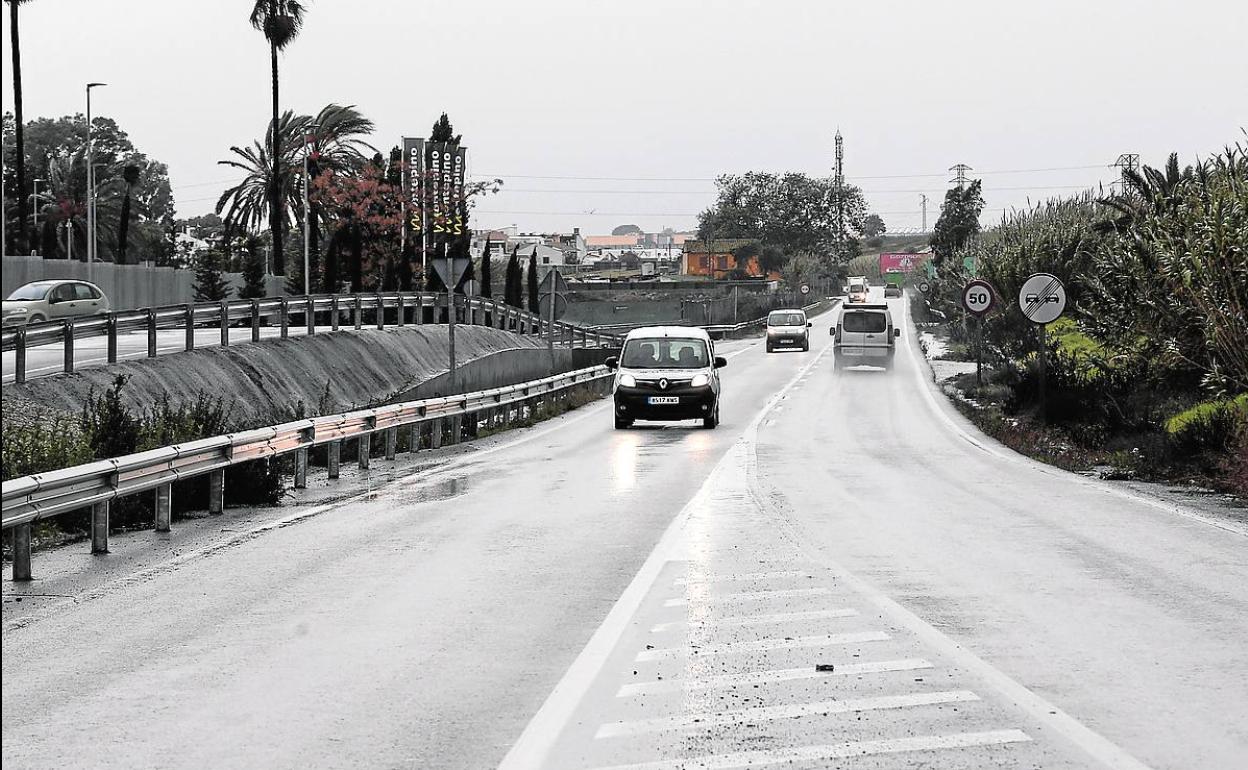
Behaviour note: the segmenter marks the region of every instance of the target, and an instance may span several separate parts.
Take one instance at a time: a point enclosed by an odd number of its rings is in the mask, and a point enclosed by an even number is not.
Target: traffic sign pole
[[[1062,281],[1052,274],[1044,273],[1037,273],[1028,277],[1020,289],[1018,301],[1020,309],[1027,318],[1038,326],[1038,376],[1040,420],[1047,423],[1046,381],[1047,377],[1047,323],[1054,321],[1062,314],[1066,303],[1066,294]]]
[[[1047,422],[1046,380],[1047,376],[1047,324],[1038,324],[1039,354],[1039,394],[1040,416],[1042,424]]]

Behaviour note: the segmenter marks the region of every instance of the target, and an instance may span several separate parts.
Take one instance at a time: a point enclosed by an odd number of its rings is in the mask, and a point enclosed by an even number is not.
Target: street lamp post
[[[93,142],[91,104],[91,89],[108,85],[100,82],[91,82],[86,85],[87,156],[87,193],[88,197],[87,206],[88,231],[87,236],[87,258],[89,270],[93,265],[96,255],[95,198],[94,170],[93,161]]]
[[[303,133],[304,146],[303,161],[303,193],[305,210],[304,215],[304,248],[303,271],[305,296],[310,296],[310,245],[311,225],[309,187],[309,168],[308,163],[310,151],[309,146],[309,130],[313,131],[313,135],[315,139],[315,130],[319,128],[318,124],[312,123],[307,125]]]
[[[39,237],[39,213],[40,203],[39,184],[49,181],[41,178],[37,178],[33,180],[34,199],[33,214],[33,236],[36,247],[33,251],[37,254],[39,245],[42,241]]]

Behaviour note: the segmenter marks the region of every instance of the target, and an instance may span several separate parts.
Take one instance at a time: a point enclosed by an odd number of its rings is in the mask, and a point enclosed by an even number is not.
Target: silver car
[[[3,326],[19,325],[106,313],[110,310],[109,301],[99,287],[90,282],[67,279],[34,281],[20,287],[2,301]]]

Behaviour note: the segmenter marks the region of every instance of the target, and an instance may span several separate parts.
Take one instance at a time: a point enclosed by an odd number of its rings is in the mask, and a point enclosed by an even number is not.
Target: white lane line
[[[775,706],[768,706],[620,722],[613,722],[602,724],[595,735],[596,739],[637,735],[646,733],[739,724],[743,726],[759,722],[813,716],[822,716],[976,701],[981,699],[971,691],[961,690],[873,697],[860,699],[835,700]]]
[[[854,617],[859,614],[857,610],[847,609],[822,610],[733,617],[715,619],[685,620],[661,623],[652,627],[651,633],[659,633],[681,628],[701,629],[727,627],[736,627],[811,620]]]
[[[617,692],[616,697],[622,697],[725,688],[829,677],[861,675],[930,669],[934,667],[932,663],[922,658],[836,665],[833,671],[818,671],[812,666],[798,668],[755,671],[738,674],[725,674],[689,680],[670,679],[641,682],[623,685]]]
[[[747,592],[714,596],[684,597],[669,599],[664,602],[665,607],[687,606],[691,603],[702,604],[718,604],[792,597],[798,597],[828,594],[832,592],[827,588],[806,588],[769,591]]]
[[[499,770],[542,770],[564,726],[570,724],[577,708],[604,667],[608,658],[630,627],[646,596],[655,584],[671,554],[684,545],[685,525],[693,513],[705,507],[709,498],[719,485],[719,477],[731,463],[737,462],[730,447],[706,478],[700,488],[669,524],[653,550],[587,643],[499,765]],[[764,404],[746,427],[746,434],[757,427],[779,400],[803,374],[809,373],[833,347],[827,344]]]
[[[710,575],[706,574],[693,575],[675,580],[675,585],[700,585],[706,583],[710,583],[775,579],[807,576],[809,572],[791,570],[789,571],[755,572],[751,573],[723,574]]]
[[[681,770],[692,767],[708,770],[726,770],[803,762],[816,762],[866,756],[1021,743],[1033,740],[1024,732],[1017,729],[930,736],[920,736],[770,750],[745,751],[597,768],[597,770]]]
[[[673,648],[660,648],[643,650],[634,657],[637,662],[641,662],[687,656],[707,656],[762,651],[842,645],[888,640],[892,638],[886,633],[877,631],[783,638],[774,638],[714,645],[696,646],[691,645]]]

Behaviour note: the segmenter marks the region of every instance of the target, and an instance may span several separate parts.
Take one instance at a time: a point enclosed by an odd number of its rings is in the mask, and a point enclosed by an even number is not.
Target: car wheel
[[[703,427],[706,429],[715,429],[719,423],[719,407],[717,403],[714,411],[711,415],[703,419]]]
[[[625,418],[616,417],[614,421],[614,427],[618,430],[622,430],[631,428],[633,424],[633,420]]]
[[[803,344],[802,351],[804,352],[808,352],[810,348],[809,341],[807,341]]]
[[[27,320],[27,324],[34,323],[42,323],[46,321],[45,317],[38,314],[30,316]]]
[[[769,342],[766,346],[766,352],[770,354],[774,352],[774,348],[773,347]]]

